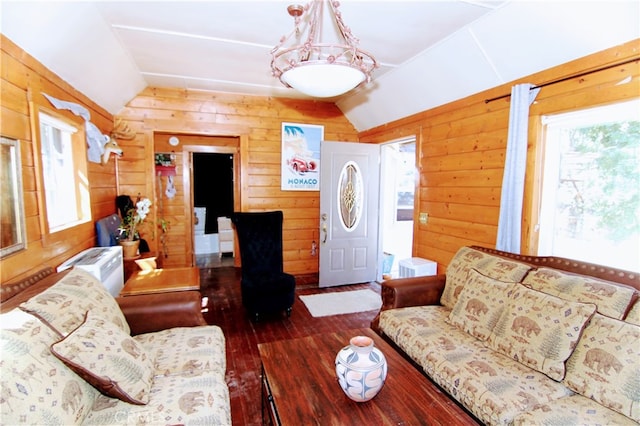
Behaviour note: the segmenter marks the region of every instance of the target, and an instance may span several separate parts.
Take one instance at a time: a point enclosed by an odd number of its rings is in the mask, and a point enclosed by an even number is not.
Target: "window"
[[[42,164],[42,176],[48,233],[53,233],[91,220],[88,186],[85,148],[86,144],[83,139],[84,132],[79,132],[76,127],[62,120],[40,111],[39,115],[40,131],[40,148]]]
[[[574,112],[542,117],[545,128],[545,158],[543,184],[541,201],[538,255],[557,255],[634,271],[640,271],[640,115],[640,99],[627,102]]]

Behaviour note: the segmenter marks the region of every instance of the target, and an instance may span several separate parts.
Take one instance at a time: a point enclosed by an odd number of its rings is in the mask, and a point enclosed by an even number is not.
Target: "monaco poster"
[[[324,126],[304,124],[288,123],[282,122],[282,152],[281,175],[281,190],[302,191],[319,191],[320,145],[321,142],[324,138]]]

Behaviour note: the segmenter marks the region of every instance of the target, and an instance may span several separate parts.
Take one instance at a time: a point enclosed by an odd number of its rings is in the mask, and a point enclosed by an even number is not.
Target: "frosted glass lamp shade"
[[[333,63],[316,64],[299,65],[282,73],[281,80],[290,86],[299,91],[310,96],[321,98],[337,96],[350,91],[364,81],[365,75],[363,72],[350,66]]]

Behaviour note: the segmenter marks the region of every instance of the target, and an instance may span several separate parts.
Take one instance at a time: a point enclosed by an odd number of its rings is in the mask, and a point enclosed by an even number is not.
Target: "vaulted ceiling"
[[[640,38],[640,3],[636,0],[549,1],[471,0],[372,1],[342,0],[340,8],[345,22],[360,41],[360,47],[372,53],[380,63],[372,82],[333,100],[358,130],[365,130],[440,105],[613,46]],[[281,37],[293,30],[293,21],[286,11],[287,5],[305,0],[272,1],[11,1],[1,0],[0,5],[0,31],[32,56],[114,115],[146,86],[171,87],[279,97],[306,97],[285,87],[270,73],[270,53]]]

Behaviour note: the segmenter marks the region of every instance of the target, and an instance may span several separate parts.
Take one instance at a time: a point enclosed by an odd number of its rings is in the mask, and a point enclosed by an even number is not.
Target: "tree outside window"
[[[543,121],[546,126],[544,179],[540,217],[539,254],[568,257],[640,272],[640,116],[640,100],[628,102],[576,112],[545,117]]]

